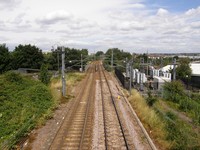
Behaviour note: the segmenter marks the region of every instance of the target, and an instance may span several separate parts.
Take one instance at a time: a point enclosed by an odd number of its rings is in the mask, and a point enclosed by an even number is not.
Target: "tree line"
[[[29,45],[31,44],[25,45],[17,45],[13,51],[9,51],[9,49],[5,44],[1,44],[0,47],[0,73],[7,72],[5,71],[11,70],[15,70],[19,68],[23,68],[40,69],[42,65],[42,64],[46,64],[50,70],[58,70],[61,66],[61,47],[59,47],[55,50],[52,49],[50,52],[44,53],[43,53],[41,49],[40,49],[34,45]],[[81,54],[83,62],[82,60],[83,65],[85,65],[89,58],[88,57],[88,50],[86,49],[74,49],[66,48],[64,49],[65,55],[66,68],[77,69],[79,69],[81,65]]]
[[[26,45],[18,45],[13,51],[9,51],[5,44],[0,44],[0,74],[9,70],[15,70],[19,68],[25,68],[40,69],[43,64],[47,65],[49,70],[60,70],[61,66],[61,57],[62,51],[61,47],[56,48],[58,49],[53,49],[49,52],[43,54],[42,50],[35,46],[30,44]],[[125,71],[126,60],[130,60],[133,59],[134,63],[134,68],[139,68],[140,62],[142,58],[146,62],[153,62],[153,60],[149,59],[147,54],[138,54],[126,52],[117,48],[113,48],[109,49],[104,53],[103,51],[98,51],[95,55],[91,56],[88,55],[88,50],[86,49],[64,48],[65,56],[65,64],[67,69],[74,69],[78,70],[81,66],[81,57],[83,66],[89,61],[93,59],[103,59],[104,61],[105,67],[111,65],[111,58],[113,52],[113,67],[121,67],[121,71]],[[191,78],[191,70],[189,65],[190,61],[189,59],[179,59],[179,64],[177,68],[177,78],[185,81]],[[171,58],[163,58],[164,65],[169,64]],[[158,61],[154,65],[158,66]]]

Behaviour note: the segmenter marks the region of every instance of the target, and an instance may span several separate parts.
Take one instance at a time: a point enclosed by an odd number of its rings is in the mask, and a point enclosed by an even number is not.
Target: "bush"
[[[47,86],[39,82],[12,72],[9,72],[5,74],[0,76],[0,133],[0,145],[6,142],[8,147],[9,147],[16,143],[19,139],[21,137],[27,134],[40,120],[48,111],[54,104],[52,100],[51,94]]]
[[[179,102],[182,98],[186,96],[186,94],[184,92],[184,88],[183,84],[179,81],[175,81],[171,82],[166,82],[164,86],[164,94],[163,92],[164,99],[166,99],[173,102],[178,103],[179,103]]]
[[[50,75],[48,71],[48,66],[44,64],[43,64],[40,69],[40,76],[39,77],[40,81],[47,85],[48,84],[50,83]]]
[[[22,83],[23,79],[21,75],[19,73],[15,73],[15,72],[10,71],[5,74],[5,79],[9,82],[11,82]]]
[[[147,94],[148,94],[148,97],[146,99],[147,103],[149,106],[153,106],[153,104],[157,101],[157,97],[153,96],[152,95],[151,91],[149,90]]]
[[[198,149],[199,147],[198,136],[199,135],[192,131],[191,127],[190,127],[186,124],[177,118],[178,117],[171,112],[166,112],[167,118],[168,116],[171,120],[167,119],[165,120],[166,122],[166,127],[168,131],[168,140],[172,141],[173,144],[171,149],[180,150],[194,149]],[[172,120],[174,121],[172,123],[171,119]]]

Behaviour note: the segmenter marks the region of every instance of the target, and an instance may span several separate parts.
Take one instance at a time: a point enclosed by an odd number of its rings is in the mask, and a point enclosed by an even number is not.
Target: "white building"
[[[153,80],[153,88],[157,90],[162,90],[163,86],[165,83],[166,82],[171,82],[171,78],[162,77],[156,76],[155,76]]]

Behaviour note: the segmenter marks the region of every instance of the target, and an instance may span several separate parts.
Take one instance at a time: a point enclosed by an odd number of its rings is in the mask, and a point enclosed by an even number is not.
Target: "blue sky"
[[[148,0],[145,2],[143,3],[149,6],[153,6],[152,5],[155,7],[159,8],[161,7],[167,9],[172,12],[183,12],[189,10],[187,9],[196,8],[199,6],[200,6],[200,0]]]
[[[184,52],[196,52],[200,53],[200,0],[127,0],[47,0],[0,0],[0,43],[6,43],[8,47],[12,50],[19,44],[33,44],[45,51],[50,50],[53,45],[61,45],[69,47],[82,48],[87,48],[91,52],[102,50],[105,51],[109,48],[113,47],[117,47],[126,51],[140,53],[146,52],[148,50],[150,52],[159,52],[164,53],[169,52],[173,53]]]

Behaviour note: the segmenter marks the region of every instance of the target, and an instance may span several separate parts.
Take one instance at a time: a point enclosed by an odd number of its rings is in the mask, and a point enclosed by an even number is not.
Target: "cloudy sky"
[[[19,44],[34,44],[45,51],[50,50],[52,46],[61,45],[78,48],[87,48],[90,52],[94,52],[100,50],[106,51],[108,48],[117,47],[126,51],[140,53],[147,52],[200,52],[200,0],[124,0],[0,0],[0,43],[6,43],[8,47],[12,50]]]

